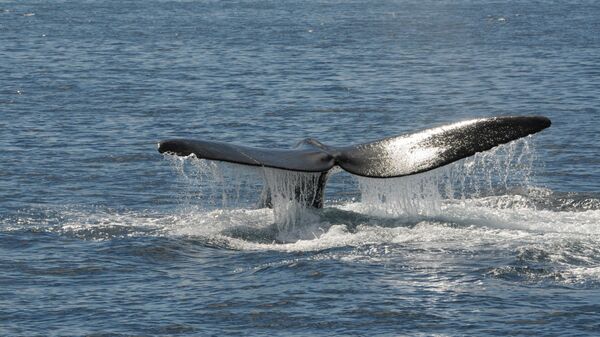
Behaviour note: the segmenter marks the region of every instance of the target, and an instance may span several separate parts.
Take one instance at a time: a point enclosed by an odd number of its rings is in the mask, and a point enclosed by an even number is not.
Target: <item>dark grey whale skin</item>
[[[323,204],[323,196],[328,173],[333,167],[338,166],[351,174],[374,178],[386,178],[399,177],[428,171],[517,139],[536,133],[550,126],[552,121],[542,116],[502,116],[469,120],[424,130],[409,134],[391,137],[367,143],[342,147],[328,146],[310,138],[303,140],[293,149],[271,149],[257,148],[212,141],[177,139],[161,141],[158,146],[158,152],[183,156],[194,155],[198,158],[302,172],[321,172],[316,192],[317,196],[310,206],[320,208]]]

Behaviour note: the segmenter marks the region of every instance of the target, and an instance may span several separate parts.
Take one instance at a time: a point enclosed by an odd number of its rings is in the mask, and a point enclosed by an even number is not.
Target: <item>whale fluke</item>
[[[287,170],[306,172],[322,172],[330,170],[335,164],[334,157],[320,148],[307,145],[291,149],[270,149],[256,148],[219,142],[182,139],[174,139],[160,142],[158,148],[159,153],[168,153],[180,156],[187,156],[193,153],[197,158],[222,161],[245,165],[269,167]]]
[[[336,158],[336,164],[345,170],[353,174],[367,177],[382,178],[399,177],[428,171],[451,163],[497,146],[538,132],[550,126],[551,122],[547,117],[535,116],[520,117],[498,117],[478,119],[465,121],[425,130],[410,134],[387,138],[372,142],[338,149],[340,154]]]
[[[325,145],[313,139],[306,139],[291,149],[274,149],[256,148],[219,142],[183,139],[177,139],[161,141],[158,146],[158,152],[186,156],[193,154],[198,158],[302,172],[322,172],[322,178],[316,188],[320,197],[318,203],[312,206],[322,207],[322,197],[329,170],[337,166],[352,174],[375,178],[384,178],[399,177],[428,171],[517,139],[536,133],[550,126],[552,121],[542,116],[505,116],[470,120],[424,130],[409,134],[386,138],[362,144],[343,147],[334,147]]]

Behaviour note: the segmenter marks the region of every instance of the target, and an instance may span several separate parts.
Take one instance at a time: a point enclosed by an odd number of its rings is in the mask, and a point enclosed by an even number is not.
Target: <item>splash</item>
[[[188,157],[182,157],[165,155],[165,158],[177,174],[179,191],[178,196],[180,205],[184,211],[239,208],[253,206],[258,203],[257,197],[262,189],[262,174],[259,168],[238,165],[222,162],[199,159],[192,155]]]
[[[404,217],[439,216],[445,212],[448,204],[479,198],[515,190],[527,191],[530,186],[534,162],[534,152],[530,139],[523,139],[499,146],[489,151],[483,152],[449,165],[427,172],[415,175],[388,179],[357,177],[361,198],[360,211],[381,216]]]
[[[528,194],[534,161],[533,147],[529,138],[509,143],[441,168],[420,174],[398,178],[382,179],[355,177],[351,184],[354,191],[345,191],[346,200],[336,199],[339,208],[376,217],[408,219],[411,224],[429,217],[451,220],[464,214],[462,210],[480,207],[486,211],[492,208],[513,208],[521,202],[512,195],[509,201],[497,196],[517,191]],[[323,213],[310,207],[318,197],[316,187],[319,182],[320,173],[297,172],[270,168],[245,166],[196,158],[192,155],[188,157],[165,156],[177,173],[180,192],[179,196],[182,214],[212,214],[210,218],[231,214],[261,209],[262,228],[270,226],[278,233],[274,240],[286,242],[319,237],[330,225]],[[222,219],[217,222],[233,228],[248,228],[245,218],[233,216],[229,219]],[[523,196],[523,207],[530,207],[529,198]],[[336,186],[333,180],[330,189]],[[207,222],[199,219],[196,223]],[[254,224],[254,229],[261,226]]]
[[[273,209],[275,223],[277,224],[282,232],[292,232],[296,230],[296,225],[316,222],[320,218],[311,212],[309,208],[319,196],[316,187],[319,182],[320,173],[310,173],[287,171],[269,168],[264,168],[263,171],[266,185],[264,190],[270,195],[271,202]]]
[[[268,207],[272,208],[272,221],[277,227],[281,235],[281,240],[286,241],[286,236],[297,237],[304,237],[306,232],[306,226],[317,223],[320,218],[309,208],[318,197],[316,187],[319,182],[320,173],[298,172],[262,167],[243,166],[222,162],[199,159],[194,156],[184,157],[170,156],[165,156],[178,176],[181,192],[179,196],[182,213],[192,213],[222,210],[245,209],[251,209]],[[231,225],[244,225],[235,223]]]

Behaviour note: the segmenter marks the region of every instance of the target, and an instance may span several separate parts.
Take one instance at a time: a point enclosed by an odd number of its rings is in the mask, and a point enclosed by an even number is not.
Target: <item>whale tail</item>
[[[182,139],[177,139],[161,141],[158,145],[158,152],[186,156],[193,154],[199,158],[228,162],[245,165],[258,166],[301,172],[321,172],[318,184],[315,188],[318,196],[311,206],[322,207],[324,190],[328,174],[333,167],[338,166],[349,173],[365,177],[380,178],[398,177],[425,172],[490,149],[497,146],[538,132],[550,126],[551,122],[548,118],[540,116],[506,116],[469,120],[424,130],[409,134],[391,137],[367,143],[343,147],[328,146],[313,139],[305,139],[292,149],[262,149],[219,142]]]

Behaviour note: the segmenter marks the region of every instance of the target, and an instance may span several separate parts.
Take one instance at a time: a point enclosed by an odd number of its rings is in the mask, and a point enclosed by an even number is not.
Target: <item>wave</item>
[[[141,236],[186,236],[207,237],[218,236],[231,239],[232,248],[250,248],[285,249],[303,246],[312,249],[368,243],[403,242],[411,239],[426,241],[444,240],[457,235],[465,242],[475,242],[488,234],[503,241],[503,234],[512,237],[554,235],[593,237],[600,236],[600,210],[596,206],[600,199],[588,198],[574,211],[572,199],[556,198],[549,194],[544,205],[553,205],[546,208],[538,207],[539,199],[520,195],[502,195],[460,200],[447,200],[440,202],[438,211],[434,214],[397,214],[392,216],[365,202],[349,202],[331,205],[322,209],[305,209],[301,221],[280,224],[270,208],[249,209],[243,208],[208,210],[187,207],[167,213],[152,211],[126,211],[98,208],[86,209],[64,207],[40,209],[33,208],[13,216],[0,219],[4,232],[25,230],[53,232],[86,240],[107,240],[117,238]],[[428,229],[424,233],[419,229],[424,227]]]
[[[589,198],[575,210],[571,201],[545,190],[545,199],[551,207],[537,209],[537,198],[520,195],[506,195],[445,201],[440,204],[442,211],[435,215],[394,215],[366,212],[373,206],[359,202],[338,203],[319,210],[308,210],[303,222],[278,224],[272,210],[267,208],[251,209],[240,208],[207,210],[186,208],[170,212],[144,211],[129,211],[100,208],[67,207],[23,210],[19,215],[0,218],[0,242],[16,237],[43,237],[44,245],[57,240],[108,241],[113,240],[121,246],[132,240],[152,240],[151,247],[172,251],[174,247],[193,247],[192,254],[200,254],[201,248],[264,252],[273,251],[292,255],[288,258],[257,265],[249,265],[247,270],[236,270],[236,272],[260,272],[265,269],[290,268],[314,259],[331,259],[354,263],[405,265],[409,268],[428,269],[438,263],[459,263],[473,258],[482,275],[503,281],[538,284],[547,283],[573,287],[600,287],[600,210],[594,206],[600,199]],[[139,254],[150,254],[154,252],[143,251]]]
[[[233,250],[251,251],[310,252],[307,256],[276,262],[291,265],[305,258],[332,258],[358,262],[377,263],[400,257],[407,258],[431,254],[487,256],[496,254],[505,258],[505,263],[492,263],[482,267],[482,273],[493,278],[526,282],[558,282],[571,285],[600,283],[600,207],[600,196],[592,193],[558,192],[532,185],[531,145],[525,141],[486,154],[482,154],[443,169],[409,177],[382,180],[361,178],[353,181],[342,175],[332,181],[334,195],[342,195],[346,198],[329,199],[323,209],[311,209],[295,203],[292,196],[297,190],[289,182],[302,182],[304,178],[293,174],[252,168],[248,170],[234,166],[198,160],[171,159],[182,188],[179,207],[169,211],[147,210],[141,211],[72,206],[28,209],[0,218],[1,235],[10,235],[16,233],[44,233],[77,240],[96,241],[147,238],[165,238],[178,244]],[[257,198],[263,188],[261,176],[271,189],[279,191],[272,209],[256,207]],[[259,269],[274,266],[252,266]]]

